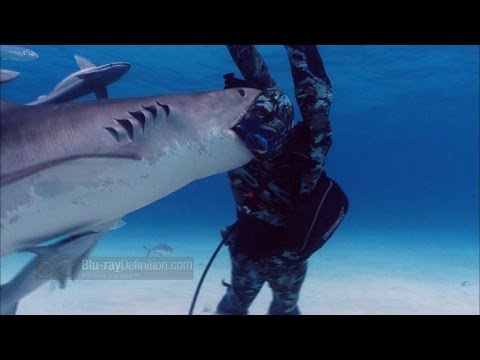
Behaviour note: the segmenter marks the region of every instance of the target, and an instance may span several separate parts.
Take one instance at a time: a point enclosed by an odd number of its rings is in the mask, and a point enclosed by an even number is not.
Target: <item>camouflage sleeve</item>
[[[285,45],[290,64],[293,81],[294,81],[296,98],[302,115],[303,121],[307,128],[308,137],[304,140],[308,142],[311,159],[315,161],[315,164],[304,177],[301,188],[302,193],[309,192],[315,185],[324,167],[326,156],[332,144],[332,134],[329,116],[332,94],[332,85],[327,75],[321,58],[316,45]]]
[[[276,87],[276,84],[269,73],[268,68],[263,58],[253,45],[226,45],[235,63],[242,74],[245,80],[260,90],[264,90],[271,87]]]

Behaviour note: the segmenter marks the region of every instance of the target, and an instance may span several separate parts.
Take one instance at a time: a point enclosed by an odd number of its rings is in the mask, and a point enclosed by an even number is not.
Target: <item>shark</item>
[[[68,102],[91,93],[95,93],[97,99],[104,99],[108,98],[108,93],[107,86],[121,79],[131,68],[131,64],[124,62],[116,62],[103,65],[97,66],[87,59],[78,55],[74,55],[75,59],[80,70],[69,75],[57,84],[49,94],[39,96],[37,100],[28,103],[25,105],[38,105],[43,104]]]
[[[45,104],[34,106],[16,105],[1,101],[0,123],[0,256],[22,251],[28,251],[38,255],[10,281],[0,287],[0,313],[14,315],[20,300],[49,279],[38,277],[39,266],[47,263],[56,268],[60,265],[56,259],[67,257],[68,261],[61,262],[62,271],[54,272],[61,278],[75,275],[78,265],[104,234],[121,221],[122,217],[170,194],[194,181],[242,166],[253,158],[253,154],[233,129],[243,118],[261,91],[250,88],[234,88],[230,89],[186,94],[176,94],[144,97],[94,100],[75,103]]]

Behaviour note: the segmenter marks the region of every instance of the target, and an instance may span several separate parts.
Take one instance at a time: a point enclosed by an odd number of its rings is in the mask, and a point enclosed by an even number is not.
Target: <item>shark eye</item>
[[[241,90],[238,90],[239,94],[243,97],[246,95],[245,91],[243,89],[239,89]]]

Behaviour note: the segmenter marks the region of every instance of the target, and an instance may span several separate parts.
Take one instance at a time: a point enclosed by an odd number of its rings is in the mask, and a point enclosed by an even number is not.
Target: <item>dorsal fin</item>
[[[76,61],[79,68],[83,70],[84,69],[97,67],[91,61],[83,57],[78,55],[74,55],[74,57]]]

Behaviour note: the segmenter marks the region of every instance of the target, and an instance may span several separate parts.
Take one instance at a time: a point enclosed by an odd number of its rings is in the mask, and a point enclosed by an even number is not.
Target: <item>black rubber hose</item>
[[[215,259],[221,248],[224,244],[224,239],[222,239],[222,240],[215,250],[203,272],[196,289],[194,296],[193,296],[190,308],[188,315],[192,315],[193,313],[197,298],[199,294],[201,287],[210,267]]]

